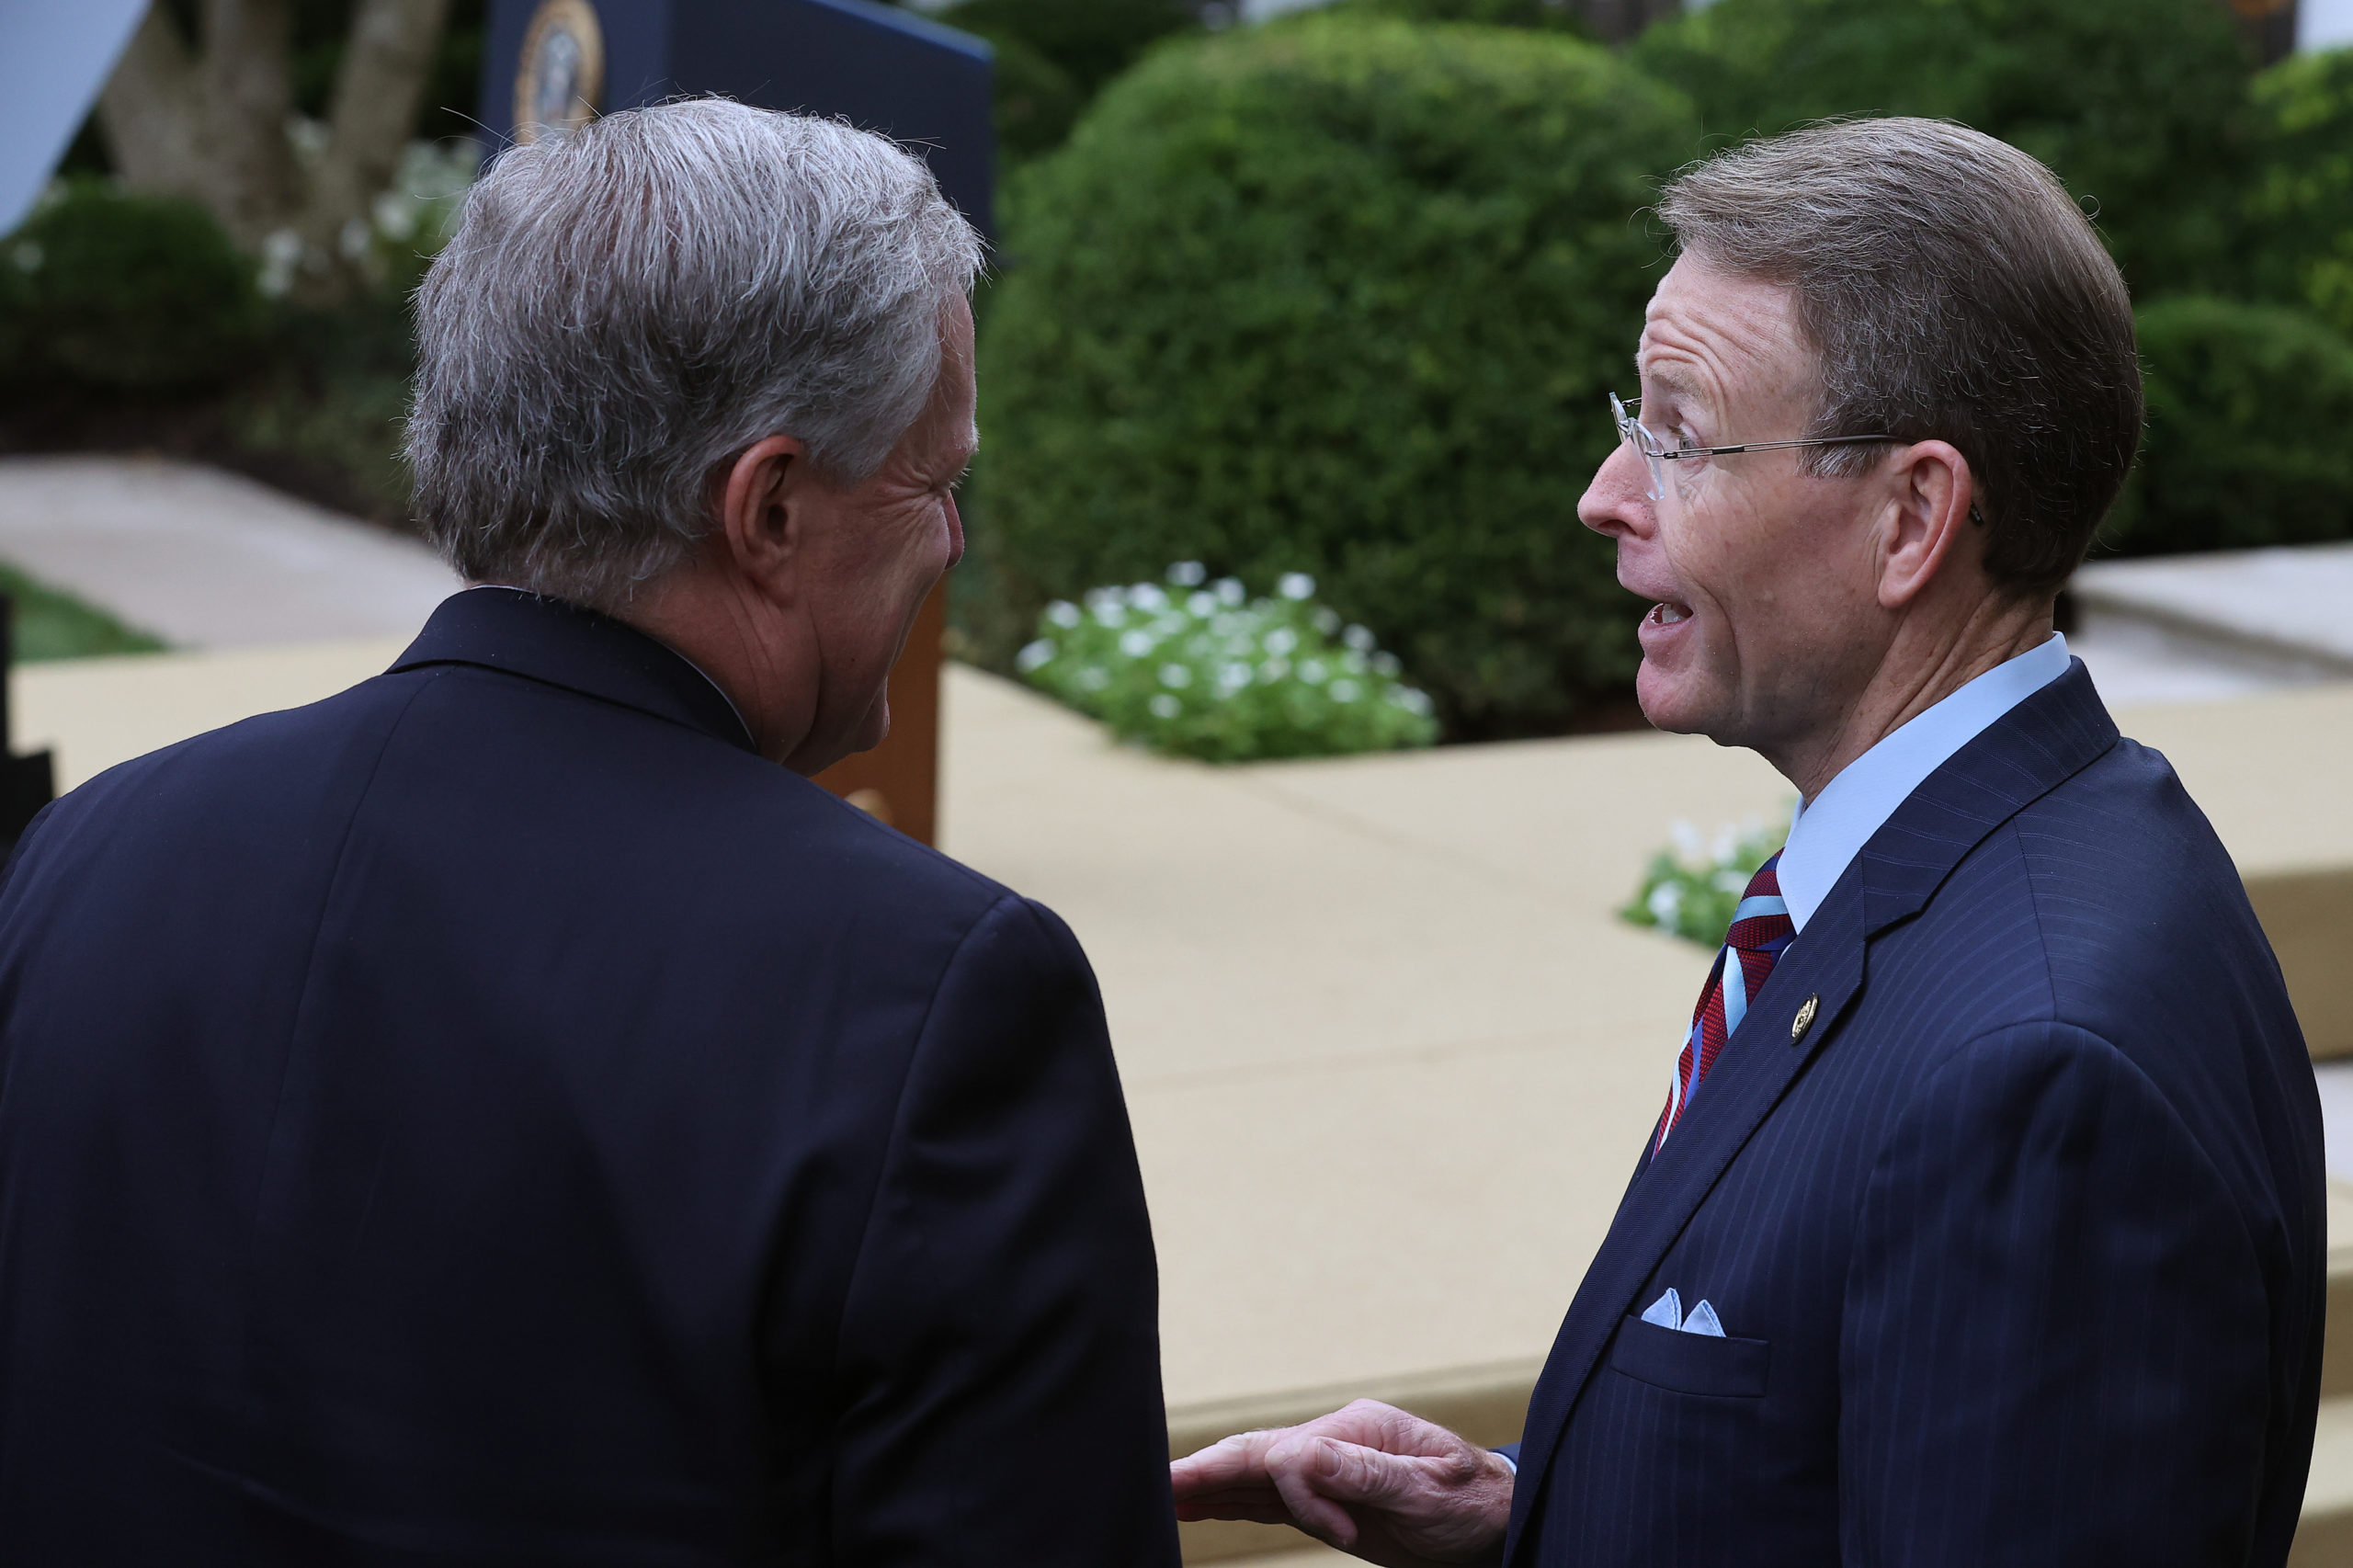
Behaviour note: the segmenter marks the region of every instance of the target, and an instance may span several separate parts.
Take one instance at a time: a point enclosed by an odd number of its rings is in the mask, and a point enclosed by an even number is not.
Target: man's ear
[[[745,449],[720,476],[714,489],[716,540],[730,565],[773,598],[791,597],[794,574],[804,545],[802,506],[809,478],[805,446],[798,437],[775,434]]]
[[[1982,553],[1983,542],[1969,538],[1975,487],[1967,459],[1948,442],[1930,440],[1914,444],[1894,453],[1889,473],[1893,516],[1880,544],[1878,599],[1882,608],[1899,609],[1911,603],[1941,574]]]

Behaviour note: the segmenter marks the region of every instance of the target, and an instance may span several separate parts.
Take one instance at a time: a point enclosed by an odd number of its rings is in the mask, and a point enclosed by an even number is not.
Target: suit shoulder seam
[[[841,1346],[849,1301],[855,1295],[873,1237],[877,1211],[904,1138],[904,1113],[916,1064],[932,1030],[939,999],[948,981],[976,936],[994,922],[1006,906],[1025,907],[1027,902],[1007,890],[974,916],[949,950],[934,976],[922,1016],[908,1035],[909,1043],[900,1062],[897,1083],[890,1096],[889,1130],[864,1203],[856,1243],[836,1308],[827,1349],[826,1386],[835,1388],[839,1372]]]
[[[2023,812],[2014,814],[2006,827],[2024,885],[2029,910],[2034,923],[2036,968],[2046,997],[2044,1021],[2055,1024],[2061,1023],[2056,979],[2051,960],[2050,934],[2045,926],[2042,887],[2024,844]]]
[[[254,1222],[269,1177],[271,1148],[277,1143],[278,1124],[284,1109],[287,1076],[293,1071],[294,1047],[301,1037],[313,1003],[321,947],[325,938],[326,917],[343,880],[354,832],[374,788],[388,752],[415,706],[440,676],[438,671],[403,699],[378,742],[367,776],[352,797],[335,851],[334,862],[320,897],[311,939],[303,958],[300,994],[293,1009],[278,1085],[273,1096],[269,1130],[264,1136],[262,1162],[247,1221]]]

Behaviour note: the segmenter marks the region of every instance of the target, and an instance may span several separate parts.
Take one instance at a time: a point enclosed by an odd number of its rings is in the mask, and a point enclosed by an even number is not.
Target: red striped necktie
[[[1653,1153],[1662,1147],[1716,1061],[1725,1042],[1745,1017],[1748,1001],[1759,992],[1795,933],[1778,883],[1777,868],[1780,857],[1778,852],[1765,862],[1749,882],[1731,921],[1727,937],[1701,993],[1655,1137]]]

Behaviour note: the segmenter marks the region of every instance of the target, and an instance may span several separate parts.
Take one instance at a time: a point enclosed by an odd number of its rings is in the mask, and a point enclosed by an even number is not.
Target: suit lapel
[[[1636,1178],[1573,1301],[1535,1391],[1526,1424],[1511,1521],[1513,1544],[1549,1470],[1567,1418],[1606,1345],[1638,1291],[1726,1168],[1804,1067],[1834,1038],[1847,1005],[1861,986],[1864,956],[1859,900],[1833,898],[1785,953],[1662,1150]],[[1792,1021],[1808,997],[1816,998],[1815,1015],[1802,1039],[1791,1046]]]
[[[2078,660],[2069,671],[1995,722],[1927,779],[1870,841],[1781,960],[1664,1148],[1635,1177],[1569,1309],[1529,1404],[1504,1561],[1515,1562],[1534,1500],[1541,1495],[1568,1420],[1608,1342],[1643,1285],[1735,1156],[1812,1061],[1830,1047],[1864,981],[1869,938],[1919,912],[1964,856],[2003,822],[2115,745],[2118,733]],[[1813,1024],[1792,1049],[1791,1022],[1809,996],[1816,999]]]

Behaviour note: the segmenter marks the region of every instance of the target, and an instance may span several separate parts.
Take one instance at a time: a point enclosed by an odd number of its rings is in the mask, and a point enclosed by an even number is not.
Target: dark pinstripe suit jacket
[[[2226,853],[2161,756],[2122,740],[2079,664],[1975,739],[1924,783],[1869,844],[1782,960],[1661,1155],[1636,1177],[1564,1321],[1529,1412],[1506,1560],[1516,1565],[2026,1565],[2282,1563],[2294,1530],[2311,1449],[2319,1376],[2325,1251],[2321,1125],[2312,1075],[2277,966]],[[1668,1288],[1715,1305],[1728,1337],[1673,1332],[1633,1316]],[[1792,1022],[1817,997],[1815,1021],[1793,1045]]]

